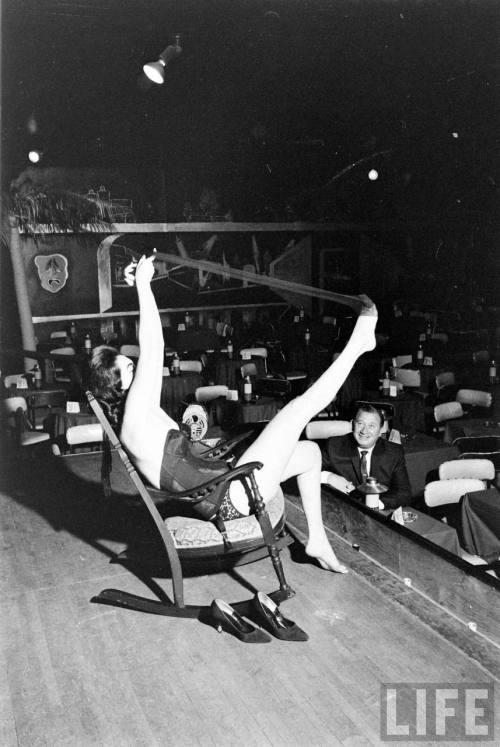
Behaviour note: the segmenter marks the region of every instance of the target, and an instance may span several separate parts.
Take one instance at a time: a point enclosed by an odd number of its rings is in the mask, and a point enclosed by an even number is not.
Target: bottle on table
[[[307,328],[304,337],[305,343],[307,347],[310,343],[311,336],[310,334],[310,330],[308,329]]]
[[[424,353],[422,343],[419,343],[417,353],[417,358],[418,362],[422,363],[424,359]]]
[[[299,318],[301,322],[304,320],[305,316],[305,310],[303,305],[301,305],[299,311]]]
[[[432,322],[428,321],[426,327],[426,332],[425,332],[427,339],[430,339],[432,334],[432,330],[431,323]]]
[[[495,360],[491,360],[489,368],[489,380],[491,384],[492,384],[496,383],[497,379],[497,369]]]
[[[181,375],[180,374],[180,360],[177,354],[178,353],[175,353],[173,358],[172,365],[172,375],[177,376]]]
[[[385,396],[389,396],[390,390],[390,378],[389,373],[386,369],[384,377],[382,381],[382,394]]]
[[[42,373],[38,364],[35,364],[32,370],[34,380],[34,384],[36,389],[40,389],[42,385]]]
[[[92,343],[91,338],[89,333],[85,334],[84,345],[85,352],[88,356],[92,354]]]
[[[397,397],[398,393],[398,383],[396,379],[390,378],[389,383],[389,396],[392,397]]]
[[[233,345],[231,340],[228,340],[227,348],[228,358],[231,359],[233,358],[233,354],[234,350]]]
[[[71,323],[70,330],[70,336],[73,343],[76,341],[77,335],[77,328],[76,324],[73,320]]]
[[[187,330],[189,328],[190,324],[190,318],[189,311],[186,310],[184,318],[185,329]]]
[[[248,374],[245,378],[244,382],[243,391],[244,401],[249,402],[251,401],[252,397],[252,383],[249,375]]]

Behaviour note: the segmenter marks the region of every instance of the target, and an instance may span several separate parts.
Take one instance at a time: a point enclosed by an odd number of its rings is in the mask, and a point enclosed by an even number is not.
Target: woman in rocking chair
[[[132,361],[106,345],[96,349],[91,363],[93,392],[104,407],[111,422],[137,468],[154,487],[170,490],[180,490],[200,484],[221,471],[220,462],[215,464],[192,455],[189,442],[177,425],[160,406],[163,366],[163,338],[160,318],[151,287],[151,280],[154,274],[154,255],[130,264],[126,272],[127,283],[136,285],[140,312],[139,337],[140,354],[135,372]],[[360,355],[375,347],[376,306],[365,296],[359,296],[359,317],[352,334],[342,353],[307,391],[287,404],[270,422],[240,458],[238,464],[254,461],[262,462],[264,467],[256,472],[256,481],[265,503],[276,494],[281,482],[296,476],[309,531],[306,553],[317,560],[321,567],[330,571],[346,573],[348,569],[339,562],[328,540],[322,520],[320,476],[321,472],[321,455],[318,446],[312,442],[298,440],[307,423],[332,401]],[[231,519],[250,514],[248,499],[242,483],[234,481],[220,504],[219,515],[222,519]]]

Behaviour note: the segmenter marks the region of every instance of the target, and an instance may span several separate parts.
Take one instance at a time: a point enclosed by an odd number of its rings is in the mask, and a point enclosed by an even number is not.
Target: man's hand
[[[337,474],[327,471],[322,471],[321,474],[321,483],[326,484],[344,494],[348,494],[352,492],[355,488],[354,484],[345,478]]]

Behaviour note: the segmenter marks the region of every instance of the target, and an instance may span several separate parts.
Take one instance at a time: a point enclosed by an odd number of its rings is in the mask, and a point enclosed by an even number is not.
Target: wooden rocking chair
[[[160,615],[203,619],[209,616],[209,606],[184,604],[183,569],[193,571],[200,567],[203,574],[212,569],[219,570],[253,562],[269,555],[280,587],[269,595],[277,604],[296,594],[286,581],[279,552],[295,540],[284,529],[284,500],[282,494],[265,505],[257,486],[254,471],[262,467],[261,462],[249,462],[190,490],[172,493],[147,486],[136,470],[99,404],[90,391],[86,391],[86,396],[93,411],[102,427],[104,435],[103,466],[101,474],[105,495],[110,496],[110,474],[112,451],[116,452],[126,468],[128,475],[153,520],[160,537],[160,557],[155,558],[157,566],[168,564],[172,580],[173,602],[149,599],[115,589],[105,589],[90,601]],[[228,483],[237,478],[243,482],[255,514],[226,522],[221,532],[214,523],[195,518],[175,517],[163,518],[159,509],[165,506],[193,505],[205,499],[215,486]],[[212,458],[222,458],[242,437],[207,450],[203,455]],[[125,550],[111,562],[135,562]],[[244,614],[251,600],[232,604],[240,614]]]

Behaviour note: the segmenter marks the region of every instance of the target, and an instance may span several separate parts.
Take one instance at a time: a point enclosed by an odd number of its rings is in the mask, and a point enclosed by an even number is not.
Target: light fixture
[[[180,35],[175,35],[175,44],[167,46],[160,55],[157,61],[148,63],[143,66],[143,70],[146,76],[153,82],[159,84],[163,84],[164,80],[164,69],[168,63],[168,62],[181,53],[182,49],[180,45]]]
[[[41,159],[43,154],[41,150],[35,149],[31,149],[28,154],[28,158],[31,163],[39,163]]]

